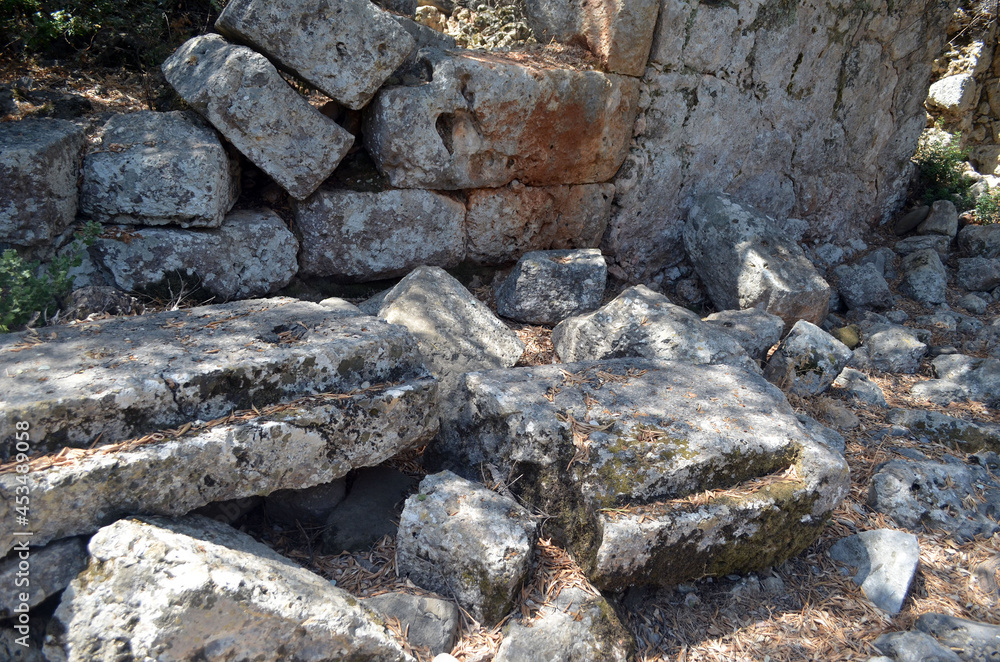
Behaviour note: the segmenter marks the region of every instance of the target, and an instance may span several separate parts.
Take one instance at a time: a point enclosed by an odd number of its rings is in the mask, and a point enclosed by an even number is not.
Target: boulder
[[[31,449],[38,454],[57,450],[66,445],[86,448],[97,443],[111,443],[200,419],[209,420],[227,415],[234,410],[265,406],[304,395],[350,390],[362,385],[396,381],[424,375],[423,362],[413,338],[405,329],[353,312],[287,298],[275,298],[193,308],[56,328],[46,334],[46,342],[23,348],[24,334],[0,335],[0,372],[5,375],[3,399],[0,404],[0,459],[11,457],[16,421],[30,421]]]
[[[960,248],[969,255],[992,259],[1000,257],[1000,225],[976,225],[968,224],[958,233],[958,243]]]
[[[897,257],[895,252],[887,246],[883,246],[876,249],[859,259],[858,264],[871,264],[875,266],[878,274],[882,276],[885,280],[893,280],[897,277],[895,269],[895,265]]]
[[[926,205],[919,205],[897,219],[894,225],[894,233],[898,236],[903,235],[917,228],[926,219],[930,212],[930,206]]]
[[[968,453],[973,453],[984,450],[990,450],[1000,453],[1000,425],[966,420],[931,411],[919,410],[895,409],[888,413],[887,421],[908,428],[914,436],[939,444],[948,448]]]
[[[87,565],[86,538],[74,537],[56,541],[42,547],[32,547],[27,551],[16,548],[14,553],[0,561],[0,620],[9,619],[15,616],[15,611],[22,603],[34,607],[65,589],[69,584]],[[25,600],[20,599],[22,593],[29,597]],[[26,561],[27,566],[20,565]]]
[[[365,145],[380,170],[386,173],[394,186],[405,188],[463,189],[504,186],[515,179],[530,186],[605,182],[613,176],[627,153],[640,90],[636,79],[589,70],[557,69],[527,60],[515,60],[500,53],[478,54],[446,54],[440,51],[425,51],[423,64],[430,72],[430,84],[383,88],[365,111]]]
[[[344,500],[346,493],[346,480],[342,478],[333,481],[302,489],[279,490],[271,493],[264,500],[264,507],[270,520],[284,524],[290,524],[298,521],[304,526],[323,526],[332,511]]]
[[[741,367],[753,372],[759,372],[757,365],[747,354],[745,349],[728,334],[704,322],[694,313],[672,303],[664,296],[642,285],[632,287],[595,312],[566,319],[556,326],[552,334],[552,343],[562,362],[572,362],[631,357],[672,360],[695,364],[725,364]]]
[[[961,659],[967,662],[975,660],[994,660],[1000,658],[1000,626],[955,617],[950,615],[935,613],[925,613],[918,618],[915,625],[918,630],[934,637],[942,644],[956,652]]]
[[[113,116],[105,125],[99,141],[89,149],[84,162],[80,201],[81,213],[103,223],[150,225],[179,225],[183,227],[218,227],[235,202],[239,192],[239,162],[235,155],[228,152],[213,129],[192,112],[140,112]]]
[[[867,349],[871,367],[884,372],[910,374],[918,372],[922,359],[928,354],[928,347],[920,338],[920,334],[911,328],[895,325],[880,325],[865,334],[864,344]]]
[[[330,554],[339,554],[343,552],[366,552],[385,535],[395,536],[402,502],[415,488],[416,480],[390,467],[371,467],[359,470],[354,476],[347,497],[333,509],[326,519],[322,537],[324,550]]]
[[[194,231],[166,227],[133,229],[112,227],[87,250],[95,265],[109,273],[110,278],[117,287],[129,292],[166,290],[168,285],[175,290],[200,288],[222,301],[264,296],[274,293],[289,283],[298,271],[297,255],[299,243],[280,217],[269,209],[235,211],[228,214],[220,228]],[[176,280],[184,284],[179,288]]]
[[[961,354],[940,355],[931,361],[936,379],[958,386],[965,398],[986,403],[992,407],[1000,402],[1000,360],[992,358],[982,359]]]
[[[899,613],[908,594],[919,563],[919,544],[916,535],[889,529],[879,529],[866,531],[839,540],[829,549],[829,555],[834,560],[858,569],[853,581],[861,587],[866,597],[882,610],[892,615]]]
[[[300,264],[304,274],[359,281],[402,276],[421,265],[455,267],[465,258],[465,206],[456,199],[430,191],[418,190],[391,190],[379,192],[365,192],[322,188],[305,201],[293,205],[295,224],[302,241]]]
[[[932,249],[922,249],[909,254],[902,260],[901,265],[902,278],[900,284],[900,289],[905,295],[918,302],[925,304],[938,304],[946,302],[947,272],[937,252]]]
[[[483,625],[491,627],[501,620],[511,608],[530,570],[531,554],[537,535],[538,524],[527,510],[512,499],[492,492],[481,485],[466,480],[448,471],[427,476],[421,481],[418,494],[407,499],[400,522],[396,554],[398,571],[421,587],[451,595]]]
[[[469,259],[479,264],[492,265],[506,264],[528,251],[538,250],[598,247],[605,230],[614,195],[614,185],[601,184],[531,187],[515,182],[504,187],[466,191],[467,204],[466,227]]]
[[[909,237],[896,243],[893,248],[894,252],[901,256],[907,256],[914,252],[926,250],[932,250],[943,256],[947,256],[950,250],[952,241],[951,238],[944,235],[931,234],[929,235],[918,235]]]
[[[413,660],[374,615],[347,593],[240,532],[209,519],[195,516],[174,521],[158,518],[122,520],[100,530],[90,542],[90,565],[71,585],[55,614],[44,649],[47,660],[65,662],[113,659],[191,660],[196,659],[252,659],[264,662],[284,660],[316,661],[334,659],[381,662]]]
[[[950,649],[943,646],[932,637],[922,632],[904,631],[902,632],[893,632],[881,635],[875,640],[874,645],[877,650],[890,656],[894,662],[962,662],[960,658]]]
[[[733,309],[760,308],[784,319],[786,331],[800,318],[818,325],[826,316],[832,289],[820,276],[805,256],[800,246],[789,240],[771,219],[750,208],[737,204],[726,195],[706,194],[698,198],[690,211],[683,235],[685,248],[711,299],[718,309]]]
[[[850,309],[872,309],[881,310],[893,307],[893,296],[885,279],[874,264],[867,263],[853,266],[841,265],[834,269],[834,273],[837,279],[837,287],[841,298]]]
[[[978,94],[977,84],[973,75],[968,73],[960,73],[955,75],[944,77],[930,86],[926,102],[926,106],[930,109],[956,118],[971,111],[975,105]]]
[[[851,398],[860,402],[877,407],[886,408],[888,406],[882,389],[863,373],[852,368],[845,368],[833,383],[834,388],[845,392]]]
[[[792,329],[772,354],[764,371],[764,376],[771,382],[781,388],[801,397],[807,397],[817,395],[828,389],[853,356],[847,346],[813,324],[801,319]]]
[[[783,331],[784,323],[781,318],[756,308],[740,310],[724,310],[710,315],[702,321],[717,327],[735,339],[755,361],[764,361],[770,348],[780,341]]]
[[[977,292],[990,291],[1000,285],[1000,260],[994,258],[972,257],[957,259],[958,267],[955,280],[959,286],[967,290]]]
[[[957,303],[959,307],[975,315],[981,315],[986,313],[989,303],[980,296],[971,293],[962,297]]]
[[[383,83],[413,50],[415,41],[391,16],[367,0],[233,0],[227,4],[215,23],[216,30],[234,41],[242,42],[265,54],[339,102],[356,111],[364,107]]]
[[[916,228],[919,235],[937,234],[953,238],[958,234],[958,211],[951,200],[940,200],[933,203],[930,213],[924,221]]]
[[[511,476],[510,488],[522,502],[547,514],[546,532],[569,551],[591,581],[602,590],[618,591],[634,584],[672,585],[703,576],[745,572],[773,565],[807,547],[818,534],[828,514],[847,493],[848,471],[845,461],[810,434],[797,420],[782,393],[758,376],[738,368],[641,359],[620,359],[472,373],[462,377],[459,415],[445,421],[436,444],[428,449],[428,461],[477,475],[483,462],[494,465],[500,476]]]
[[[459,631],[460,617],[458,608],[452,601],[426,595],[415,595],[398,592],[389,592],[361,600],[365,606],[387,617],[396,618],[404,627],[408,643],[412,646],[430,650],[432,654],[450,651],[456,642]]]
[[[536,324],[556,324],[569,317],[589,312],[599,307],[602,301],[607,277],[607,266],[599,249],[533,251],[522,256],[508,276],[496,287],[495,294],[498,314],[518,321]]]
[[[313,192],[333,171],[347,153],[353,142],[351,134],[323,115],[286,83],[272,64],[263,56],[245,47],[232,45],[217,35],[209,34],[196,37],[186,42],[165,61],[162,67],[166,79],[189,105],[207,119],[232,145],[296,199],[303,199]]]
[[[27,119],[23,121],[0,123],[0,178],[4,183],[0,190],[0,241],[20,246],[35,246],[47,243],[65,231],[74,221],[78,204],[78,178],[80,170],[81,153],[85,140],[84,129],[69,121],[53,119]]]

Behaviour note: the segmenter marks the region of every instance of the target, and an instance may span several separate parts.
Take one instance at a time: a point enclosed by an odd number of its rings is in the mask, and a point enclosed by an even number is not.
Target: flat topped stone
[[[88,446],[97,440],[108,443],[198,419],[213,419],[238,409],[263,406],[302,395],[357,388],[365,382],[382,383],[426,374],[414,338],[404,329],[354,312],[288,298],[272,298],[195,308],[51,329],[34,346],[23,333],[0,337],[0,373],[5,374],[0,406],[0,458],[9,457],[16,422],[30,421],[33,451],[54,451],[65,445]]]
[[[503,476],[519,476],[510,486],[523,502],[551,515],[547,528],[570,550],[598,588],[617,590],[636,583],[667,585],[705,575],[747,571],[776,563],[805,548],[817,536],[825,518],[847,493],[848,473],[846,462],[814,438],[799,422],[781,392],[757,376],[737,368],[640,359],[621,359],[465,374],[461,382],[459,415],[443,422],[442,433],[429,458],[459,471],[477,472],[481,463],[493,464]],[[696,496],[707,489],[720,492]]]

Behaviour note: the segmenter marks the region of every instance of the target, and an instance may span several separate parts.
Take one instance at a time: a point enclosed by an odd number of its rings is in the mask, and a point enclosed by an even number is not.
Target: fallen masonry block
[[[193,421],[215,419],[237,409],[261,407],[304,395],[357,388],[366,382],[373,384],[425,376],[426,372],[416,342],[407,330],[344,308],[334,308],[288,298],[245,301],[55,328],[38,337],[15,333],[0,337],[0,374],[4,374],[4,389],[0,399],[0,461],[11,457],[16,423],[28,422],[32,452],[53,452],[65,445],[86,447],[96,443],[109,443]]]
[[[429,50],[424,53],[425,66],[431,71],[431,82],[423,85],[387,87],[380,91],[366,111],[365,144],[377,166],[388,176],[393,185],[402,188],[461,189],[501,187],[515,179],[529,186],[594,183],[612,179],[627,154],[637,109],[639,88],[637,79],[587,70],[556,69],[541,62],[515,60],[501,55],[474,52],[453,55]]]
[[[523,503],[549,515],[546,527],[571,553],[599,589],[620,590],[634,584],[671,585],[703,576],[745,572],[773,565],[805,549],[819,533],[827,517],[848,492],[850,474],[845,460],[814,437],[798,420],[782,393],[759,376],[726,365],[697,365],[645,359],[620,359],[464,374],[459,384],[457,417],[442,422],[442,434],[428,450],[428,462],[476,476],[484,464],[493,465]]]
[[[428,376],[389,385],[376,385],[353,392],[320,394],[259,409],[240,412],[217,420],[107,446],[37,458],[30,463],[32,544],[88,533],[128,515],[182,515],[208,503],[327,483],[360,466],[373,466],[410,447],[430,440],[438,430],[437,381]],[[0,467],[0,555],[5,554],[18,541],[14,498],[20,475],[12,462]]]

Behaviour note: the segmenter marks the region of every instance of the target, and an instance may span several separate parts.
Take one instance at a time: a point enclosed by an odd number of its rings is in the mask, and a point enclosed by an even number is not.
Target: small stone
[[[876,267],[879,274],[888,281],[894,279],[896,276],[894,265],[896,260],[896,253],[889,247],[884,246],[876,249],[859,259],[858,264],[871,264]]]
[[[852,355],[849,348],[818,327],[804,320],[799,320],[772,355],[764,371],[764,376],[772,383],[801,397],[807,397],[820,394],[829,387],[847,364]]]
[[[954,238],[958,231],[958,212],[953,202],[949,200],[940,200],[933,203],[930,213],[927,217],[917,228],[918,234],[923,235],[935,234]]]
[[[569,317],[589,312],[599,307],[604,293],[607,275],[607,266],[599,249],[582,249],[530,252],[521,257],[511,272],[496,289],[496,304],[498,314],[518,321],[536,324],[556,324]]]
[[[962,660],[993,660],[1000,659],[1000,626],[989,624],[937,613],[924,613],[915,621],[917,629],[934,637],[942,644],[956,652]]]
[[[926,219],[930,212],[930,207],[926,205],[922,205],[915,208],[905,214],[898,219],[894,226],[894,230],[895,234],[901,236],[915,229]]]
[[[834,387],[841,389],[855,400],[874,406],[884,408],[888,406],[882,389],[863,373],[852,368],[845,368],[833,383]]]
[[[947,272],[937,252],[931,249],[922,249],[905,256],[901,264],[902,280],[900,284],[901,291],[909,297],[921,303],[928,304],[938,304],[946,302]]]
[[[364,605],[387,616],[398,619],[406,632],[406,639],[411,646],[429,649],[432,654],[450,651],[455,643],[460,628],[460,616],[458,608],[452,601],[434,597],[396,592],[391,592],[361,600]]]
[[[715,326],[735,339],[755,361],[764,361],[769,350],[780,341],[783,331],[784,323],[781,318],[756,308],[742,310],[727,310],[714,313],[707,317],[702,321]]]
[[[972,314],[981,315],[986,313],[988,305],[983,299],[975,294],[970,293],[966,295],[959,300],[958,305]]]
[[[875,639],[874,645],[879,651],[891,656],[895,662],[962,662],[960,658],[950,649],[943,646],[932,637],[922,632],[903,631],[884,634]]]
[[[784,594],[786,590],[785,584],[781,578],[775,575],[771,575],[764,579],[762,583],[765,592],[770,595],[778,596]]]
[[[829,553],[833,560],[858,568],[854,580],[870,600],[883,611],[893,615],[899,613],[907,596],[919,562],[919,544],[915,535],[888,529],[880,529],[872,531],[865,531],[840,540],[831,547]]]

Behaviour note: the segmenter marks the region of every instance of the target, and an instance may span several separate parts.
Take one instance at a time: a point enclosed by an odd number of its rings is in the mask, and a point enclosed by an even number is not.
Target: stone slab
[[[864,531],[837,541],[830,549],[829,554],[833,560],[858,568],[854,580],[860,586],[866,597],[882,610],[892,615],[899,613],[908,594],[919,563],[919,544],[916,535],[890,529]]]

